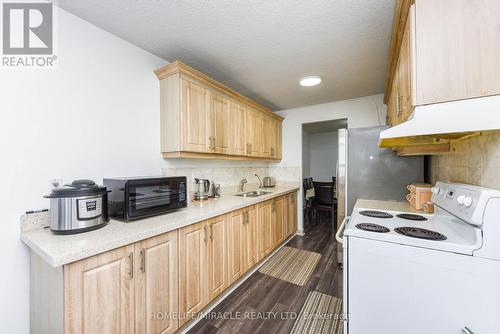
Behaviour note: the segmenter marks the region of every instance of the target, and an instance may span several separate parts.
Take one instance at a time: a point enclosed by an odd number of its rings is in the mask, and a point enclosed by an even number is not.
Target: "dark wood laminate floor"
[[[278,319],[238,319],[203,319],[188,332],[197,334],[206,333],[276,333],[285,334],[290,332],[296,319],[281,319],[281,315],[286,316],[290,312],[294,312],[298,315],[310,291],[314,290],[341,298],[342,294],[342,272],[337,263],[337,244],[333,235],[331,225],[326,222],[312,227],[304,237],[296,236],[286,245],[293,247],[316,252],[321,254],[321,259],[307,283],[303,287],[256,272],[226,299],[211,312],[223,313],[235,315],[240,314],[263,314],[267,312],[278,312]]]

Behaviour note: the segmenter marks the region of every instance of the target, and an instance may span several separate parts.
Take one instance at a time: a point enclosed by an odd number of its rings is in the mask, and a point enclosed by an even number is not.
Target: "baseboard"
[[[237,281],[231,285],[229,289],[218,297],[200,312],[202,314],[207,314],[223,301],[233,292],[240,286],[252,275],[257,271],[274,255],[292,239],[297,235],[301,235],[298,232],[292,235],[277,248],[265,258],[258,263],[255,267],[251,269],[242,277]],[[178,329],[178,333],[187,333],[191,329],[199,322],[205,318],[200,316],[200,318],[194,319],[190,322],[182,326]]]

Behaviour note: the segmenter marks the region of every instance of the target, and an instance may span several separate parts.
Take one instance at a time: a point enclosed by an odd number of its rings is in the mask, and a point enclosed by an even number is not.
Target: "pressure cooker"
[[[72,234],[84,232],[96,229],[105,226],[109,220],[107,207],[108,203],[106,187],[97,185],[93,180],[76,180],[69,184],[54,188],[51,192],[51,194],[43,197],[50,199],[50,230],[57,234]]]

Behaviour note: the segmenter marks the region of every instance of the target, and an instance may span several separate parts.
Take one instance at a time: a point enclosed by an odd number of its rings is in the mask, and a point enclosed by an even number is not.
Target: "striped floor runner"
[[[311,291],[308,296],[292,329],[291,334],[343,334],[343,322],[341,317],[342,313],[342,300],[332,296],[315,291]]]
[[[305,285],[320,259],[321,254],[285,246],[280,250],[265,264],[260,268],[259,272],[300,286]]]

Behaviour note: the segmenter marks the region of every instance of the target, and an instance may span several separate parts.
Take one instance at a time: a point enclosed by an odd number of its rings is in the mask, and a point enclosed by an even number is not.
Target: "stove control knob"
[[[464,195],[461,195],[457,197],[457,201],[459,205],[464,205],[464,201],[465,197]]]
[[[432,187],[431,190],[433,194],[438,195],[440,192],[440,188],[436,187]]]
[[[473,201],[472,197],[471,197],[468,196],[463,199],[463,205],[466,207],[470,207],[472,205]]]

